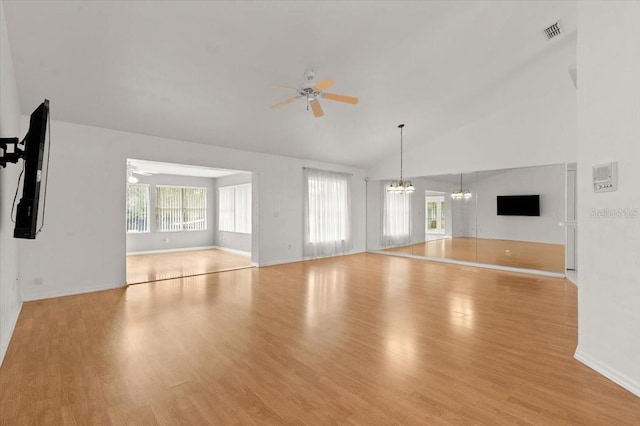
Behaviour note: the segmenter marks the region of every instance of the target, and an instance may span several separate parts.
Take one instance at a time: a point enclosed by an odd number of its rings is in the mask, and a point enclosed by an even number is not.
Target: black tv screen
[[[497,215],[518,216],[540,216],[540,210],[539,195],[514,195],[512,196],[497,196]]]
[[[19,238],[34,239],[37,233],[37,226],[40,192],[41,182],[44,177],[42,173],[45,143],[48,128],[49,114],[49,101],[45,100],[31,115],[29,129],[24,140],[24,180],[22,196],[17,206],[14,237]]]

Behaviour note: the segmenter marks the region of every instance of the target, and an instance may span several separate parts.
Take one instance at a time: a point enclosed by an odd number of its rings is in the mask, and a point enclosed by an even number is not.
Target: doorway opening
[[[425,221],[425,240],[427,241],[440,239],[450,237],[451,233],[446,231],[450,225],[446,219],[447,213],[447,198],[444,192],[425,190]]]
[[[134,284],[254,267],[254,230],[252,194],[255,182],[252,173],[246,171],[210,168],[197,166],[132,159],[127,159],[126,194],[126,284]]]

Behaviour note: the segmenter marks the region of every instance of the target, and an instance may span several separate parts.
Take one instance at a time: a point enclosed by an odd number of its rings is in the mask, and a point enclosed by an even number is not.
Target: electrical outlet
[[[34,285],[43,285],[43,279],[42,277],[38,277],[34,279]]]

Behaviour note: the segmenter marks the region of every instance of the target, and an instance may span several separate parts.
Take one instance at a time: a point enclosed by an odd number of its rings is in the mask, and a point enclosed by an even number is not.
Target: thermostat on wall
[[[610,163],[593,166],[593,184],[594,192],[602,192],[617,191],[617,162],[612,162]]]

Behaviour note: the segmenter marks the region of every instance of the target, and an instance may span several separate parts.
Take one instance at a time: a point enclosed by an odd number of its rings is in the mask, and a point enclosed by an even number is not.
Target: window
[[[149,185],[139,184],[127,184],[126,209],[126,233],[138,233],[149,232],[149,223],[150,219],[149,210]]]
[[[388,191],[385,189],[389,186],[389,182],[382,184],[383,202],[383,218],[382,243],[386,246],[394,246],[410,244],[411,216],[411,207],[412,193],[401,193]]]
[[[206,230],[207,215],[206,188],[202,187],[192,187],[160,186],[156,186],[156,225],[159,232],[197,231]]]
[[[218,204],[219,208],[219,224],[218,229],[221,231],[251,234],[251,183],[246,184],[222,187],[219,188],[219,200]]]
[[[334,255],[348,251],[352,248],[351,233],[350,190],[350,175],[347,174],[304,168],[305,184],[305,231],[304,254],[309,257]]]

